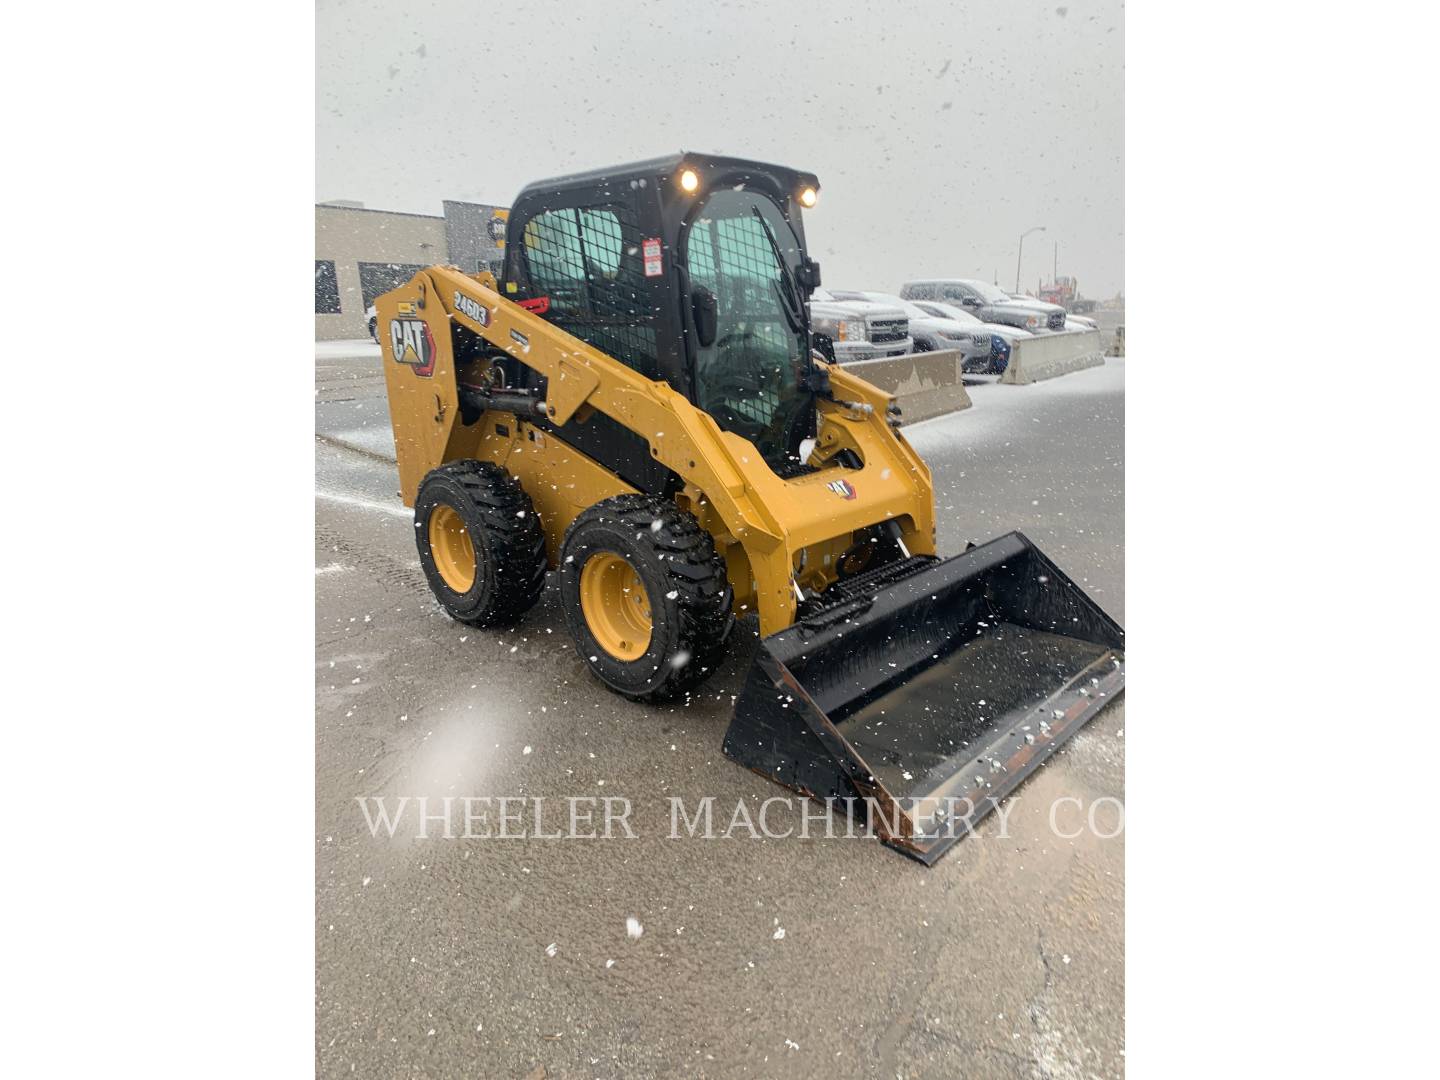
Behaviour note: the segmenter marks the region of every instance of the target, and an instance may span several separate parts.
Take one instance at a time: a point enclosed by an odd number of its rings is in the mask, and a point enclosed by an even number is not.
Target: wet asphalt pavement
[[[635,706],[608,693],[587,675],[568,638],[552,587],[518,627],[498,633],[452,623],[431,599],[416,558],[409,515],[399,502],[377,347],[317,344],[316,653],[317,1074],[328,1077],[963,1076],[1109,1077],[1123,1075],[1123,833],[1113,837],[1124,792],[1124,700],[1105,710],[994,814],[930,870],[871,840],[810,823],[811,838],[752,839],[743,826],[722,838],[739,802],[754,820],[764,800],[789,793],[723,758],[719,746],[754,643],[746,624],[729,659],[690,706]],[[941,555],[1018,527],[1124,624],[1123,359],[1103,366],[1025,388],[974,379],[974,408],[908,430],[935,475]],[[595,826],[602,827],[604,798],[629,799],[631,839],[617,822],[612,839],[501,838],[492,800],[489,837],[464,838],[460,798],[544,797],[543,832],[565,826],[565,799],[596,797]],[[671,796],[691,809],[713,795],[716,839],[671,838]],[[357,798],[396,811],[408,795],[396,835],[373,834]],[[435,819],[419,839],[415,799],[437,816],[451,796],[453,839]],[[772,831],[799,825],[798,801],[771,809]],[[534,833],[533,803],[524,805],[523,828]]]

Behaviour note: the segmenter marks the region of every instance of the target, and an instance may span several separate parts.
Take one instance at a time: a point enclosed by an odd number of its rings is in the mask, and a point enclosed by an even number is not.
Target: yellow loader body
[[[811,174],[739,159],[685,154],[531,184],[510,210],[502,275],[431,266],[375,302],[403,502],[414,509],[420,564],[439,602],[454,619],[480,627],[512,623],[538,602],[550,575],[581,661],[612,690],[638,702],[673,699],[697,687],[722,660],[736,615],[757,617],[761,639],[723,742],[724,754],[771,780],[865,817],[885,843],[930,864],[1124,688],[1124,631],[1026,538],[1013,532],[946,560],[936,558],[932,475],[901,432],[893,398],[824,357],[827,339],[812,332],[805,301],[820,284],[819,266],[806,255],[802,209],[815,206],[819,181]],[[845,331],[895,335],[892,319]]]
[[[821,470],[787,481],[777,476],[748,441],[727,431],[664,382],[650,379],[498,294],[491,274],[468,275],[453,267],[431,267],[376,302],[402,497],[412,507],[422,478],[439,465],[464,458],[494,461],[520,480],[540,515],[552,568],[566,531],[579,514],[602,499],[635,490],[613,473],[520,416],[491,409],[472,426],[461,422],[460,387],[485,385],[489,361],[457,365],[450,326],[456,323],[548,378],[545,417],[553,424],[584,423],[591,412],[604,413],[645,438],[653,456],[685,481],[677,502],[697,517],[725,559],[738,610],[758,612],[761,635],[773,634],[794,622],[798,586],[819,593],[836,581],[838,559],[860,529],[891,519],[899,525],[906,550],[915,555],[935,554],[934,501],[929,469],[887,419],[890,396],[832,364],[829,373],[835,396],[849,404],[821,401],[812,463],[822,465],[847,448],[864,462],[860,469]]]

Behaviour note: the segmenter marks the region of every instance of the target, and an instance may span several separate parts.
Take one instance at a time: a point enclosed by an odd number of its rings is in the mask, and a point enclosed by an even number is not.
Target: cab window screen
[[[629,211],[621,206],[558,209],[537,214],[524,226],[524,255],[533,292],[550,298],[548,320],[649,377],[656,377],[656,328],[641,260],[642,239]]]

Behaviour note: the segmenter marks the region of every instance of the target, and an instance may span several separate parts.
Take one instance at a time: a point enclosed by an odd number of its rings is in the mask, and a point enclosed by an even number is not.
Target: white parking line
[[[366,499],[324,491],[317,488],[315,492],[316,498],[333,502],[376,511],[408,520],[413,520],[413,513],[410,509],[398,504],[388,504]]]

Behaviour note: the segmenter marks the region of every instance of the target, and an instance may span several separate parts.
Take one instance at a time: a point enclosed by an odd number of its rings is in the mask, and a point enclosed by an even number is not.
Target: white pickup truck
[[[838,363],[897,356],[909,353],[913,347],[908,317],[902,309],[891,305],[864,301],[841,301],[825,290],[817,288],[812,294],[809,306],[812,333],[829,337]]]

